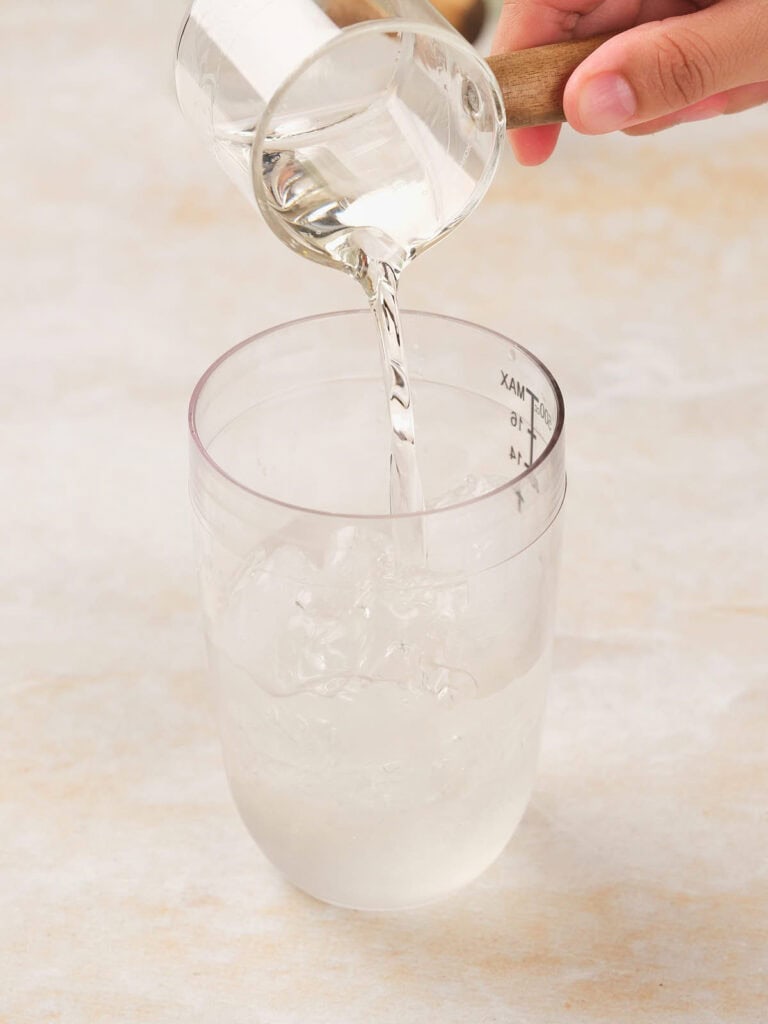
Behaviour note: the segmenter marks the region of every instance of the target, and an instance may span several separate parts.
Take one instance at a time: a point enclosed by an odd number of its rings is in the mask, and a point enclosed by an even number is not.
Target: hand
[[[588,57],[569,78],[564,95],[564,109],[568,122],[579,132],[596,135],[620,129],[632,135],[648,134],[687,121],[740,111],[768,101],[768,0],[505,0],[495,39],[494,52],[505,52],[572,38],[582,38],[606,32],[621,32]],[[510,131],[510,140],[520,163],[530,165],[542,164],[555,149],[560,128],[559,124]]]

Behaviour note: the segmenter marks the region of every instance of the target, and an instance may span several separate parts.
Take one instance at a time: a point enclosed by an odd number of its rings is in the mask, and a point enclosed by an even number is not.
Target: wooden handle
[[[521,128],[565,121],[562,99],[567,80],[580,63],[613,35],[605,34],[587,39],[550,44],[494,56],[487,60],[501,87],[506,112],[508,128]]]

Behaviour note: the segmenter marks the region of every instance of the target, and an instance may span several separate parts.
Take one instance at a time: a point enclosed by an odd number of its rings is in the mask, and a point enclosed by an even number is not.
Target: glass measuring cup
[[[307,258],[355,272],[360,253],[401,266],[445,235],[479,204],[496,170],[504,129],[564,120],[561,96],[570,73],[609,36],[569,41],[483,59],[426,0],[193,0],[178,40],[176,67],[177,92],[182,110],[242,192],[257,205],[276,235]]]
[[[239,189],[256,204],[277,236],[307,257],[334,266],[347,262],[347,252],[356,253],[355,233],[365,229],[367,254],[371,255],[377,235],[387,256],[395,249],[403,263],[450,231],[481,199],[496,171],[505,117],[499,87],[487,64],[426,0],[193,0],[179,39],[175,71],[180,105]]]
[[[354,908],[387,909],[416,905],[448,894],[478,876],[503,850],[525,809],[533,784],[549,673],[565,475],[563,398],[553,377],[534,356],[495,332],[437,315],[406,313],[412,386],[421,415],[421,468],[428,510],[415,516],[389,516],[387,456],[389,442],[372,320],[366,311],[313,317],[269,330],[225,354],[202,377],[190,402],[191,482],[210,670],[228,779],[240,815],[264,853],[290,881],[320,899]],[[401,565],[393,554],[404,518],[424,523],[428,555],[423,565]]]

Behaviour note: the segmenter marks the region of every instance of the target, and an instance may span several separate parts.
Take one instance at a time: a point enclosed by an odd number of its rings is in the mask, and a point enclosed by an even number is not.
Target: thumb
[[[763,0],[722,0],[697,12],[638,26],[609,40],[579,66],[569,79],[564,93],[564,108],[567,119],[576,130],[590,134],[598,134],[626,128],[668,115],[725,90],[768,79],[768,4]]]

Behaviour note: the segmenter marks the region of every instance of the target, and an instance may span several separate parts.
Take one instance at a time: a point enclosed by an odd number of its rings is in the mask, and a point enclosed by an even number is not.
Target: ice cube
[[[329,583],[344,580],[363,581],[380,578],[391,562],[392,545],[385,533],[375,527],[343,526],[333,534],[328,545],[323,562],[323,579]]]
[[[371,684],[372,680],[366,677],[358,675],[339,675],[319,681],[313,688],[313,692],[321,696],[337,698],[343,700],[352,700]]]
[[[412,688],[421,689],[421,650],[414,644],[409,644],[399,640],[393,640],[387,644],[383,651],[374,661],[369,670],[371,676],[374,680],[385,681]]]
[[[321,607],[315,602],[310,602],[306,608],[295,612],[277,637],[276,670],[293,692],[316,685],[321,680],[352,673],[358,669],[362,657],[365,631],[365,619],[362,611],[350,614],[349,609],[343,607],[335,614],[328,614],[331,609]]]
[[[229,600],[212,627],[213,641],[226,652],[233,662],[258,675],[272,692],[282,692],[274,676],[276,640],[284,631],[303,604],[311,600],[312,588],[318,574],[317,566],[299,547],[283,545],[271,550],[260,548],[255,552],[237,578],[229,596]]]
[[[429,509],[442,509],[449,508],[480,497],[502,486],[508,482],[508,478],[498,475],[483,475],[476,477],[470,474],[458,485],[429,502]]]
[[[474,698],[478,692],[478,685],[474,676],[466,670],[432,662],[424,663],[423,681],[424,689],[435,694],[438,700],[450,703]]]
[[[483,513],[468,510],[452,513],[439,511],[453,508],[488,494],[507,483],[507,478],[498,475],[490,476],[468,476],[456,487],[444,493],[430,502],[430,509],[438,510],[438,514],[427,516],[427,548],[430,568],[437,572],[473,571],[478,566],[492,564],[493,550],[506,535],[504,531],[485,528],[481,523],[483,516],[496,512],[493,505],[483,506]]]

